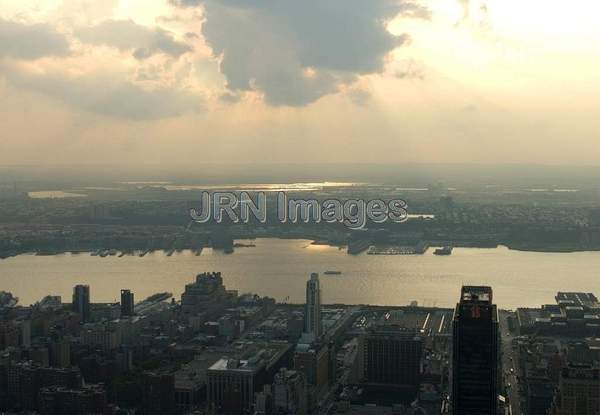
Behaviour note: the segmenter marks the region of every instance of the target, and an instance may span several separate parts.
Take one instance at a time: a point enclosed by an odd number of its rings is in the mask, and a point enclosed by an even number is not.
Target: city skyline
[[[0,374],[6,379],[7,391],[0,391],[0,406],[5,407],[18,403],[23,408],[45,414],[101,412],[120,415],[125,408],[138,407],[143,413],[172,415],[201,410],[224,415],[276,415],[274,408],[288,415],[326,414],[334,408],[357,415],[369,407],[369,413],[385,415],[413,409],[415,415],[451,414],[455,415],[488,414],[498,415],[512,408],[513,413],[565,415],[597,415],[599,399],[596,389],[600,383],[597,340],[600,303],[592,293],[557,292],[554,304],[508,310],[497,309],[490,286],[463,286],[455,309],[409,306],[354,306],[316,304],[310,289],[305,307],[282,303],[249,293],[241,295],[225,287],[220,271],[197,274],[195,282],[186,286],[180,300],[168,301],[170,293],[158,293],[136,304],[136,312],[129,315],[133,292],[122,288],[122,304],[91,302],[89,286],[75,285],[73,304],[62,304],[60,298],[48,298],[28,308],[8,302],[0,303],[0,349],[28,357],[24,360],[0,359]],[[113,396],[113,388],[120,384],[118,375],[149,364],[156,354],[163,356],[160,365],[135,373],[141,399]],[[316,315],[311,308],[318,305],[323,335],[308,339],[302,320]],[[163,319],[168,316],[177,320],[180,329],[155,337],[152,333],[169,327]],[[95,371],[110,361],[115,372]],[[313,272],[306,288],[312,288],[318,277]],[[154,346],[146,352],[138,347],[149,341]],[[54,325],[40,325],[44,321],[53,321]]]
[[[600,159],[598,101],[600,94],[600,3],[585,0],[125,0],[0,0],[0,414],[30,415],[600,415],[600,211]]]

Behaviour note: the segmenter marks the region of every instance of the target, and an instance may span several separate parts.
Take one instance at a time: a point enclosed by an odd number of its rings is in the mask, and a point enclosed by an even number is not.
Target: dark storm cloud
[[[0,57],[10,57],[25,60],[32,60],[48,56],[66,56],[69,52],[69,45],[67,39],[52,26],[45,24],[36,24],[28,25],[0,19]]]
[[[163,53],[170,56],[177,57],[192,50],[190,46],[182,42],[176,41],[171,33],[160,28],[150,28],[139,25],[130,20],[108,20],[91,27],[82,28],[76,31],[75,35],[83,42],[96,45],[105,45],[117,48],[124,51],[131,50],[135,59],[144,59],[158,53]]]
[[[182,7],[203,4],[205,11],[205,21],[202,27],[202,33],[216,55],[222,57],[221,70],[226,77],[230,89],[234,91],[255,90],[262,92],[267,102],[273,105],[303,106],[325,95],[336,92],[340,85],[353,82],[358,75],[383,72],[385,56],[408,39],[406,35],[394,36],[387,31],[385,24],[399,14],[426,19],[429,15],[426,9],[412,2],[399,0],[231,0],[178,0],[172,2]]]
[[[55,98],[76,109],[111,117],[134,120],[150,120],[161,119],[179,116],[191,112],[199,112],[203,107],[203,100],[199,96],[169,88],[147,90],[130,82],[116,80],[110,77],[88,77],[71,78],[61,75],[35,75],[10,69],[2,68],[6,78],[11,85]]]

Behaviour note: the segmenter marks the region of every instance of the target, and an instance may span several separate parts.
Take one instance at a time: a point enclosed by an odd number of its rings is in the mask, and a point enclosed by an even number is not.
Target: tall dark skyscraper
[[[130,290],[123,289],[121,292],[121,316],[132,316],[134,313],[134,294]]]
[[[90,315],[90,289],[88,285],[76,285],[73,290],[72,305],[73,311],[81,315],[81,320],[85,322],[89,321]]]
[[[421,377],[422,340],[414,330],[403,330],[393,325],[383,325],[371,329],[365,336],[363,345],[364,381],[379,387],[410,388],[416,388],[419,384]]]
[[[461,298],[456,307],[453,320],[453,353],[452,402],[454,415],[497,415],[498,383],[498,318],[497,309],[493,302],[493,295],[491,287],[473,286],[463,286],[461,292]]]
[[[321,300],[321,293],[318,273],[312,273],[310,280],[307,281],[306,288],[306,300],[304,322],[304,329],[305,333],[309,333],[314,335],[315,339],[318,339],[322,334]]]

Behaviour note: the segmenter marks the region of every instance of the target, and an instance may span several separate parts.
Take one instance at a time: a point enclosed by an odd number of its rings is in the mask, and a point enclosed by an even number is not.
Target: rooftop
[[[261,366],[256,364],[262,363],[262,360],[253,362],[253,364],[246,360],[229,359],[223,358],[220,359],[209,368],[210,371],[229,371],[233,370],[238,371],[252,372]]]
[[[463,286],[461,292],[461,303],[468,302],[473,302],[486,303],[491,304],[493,300],[493,292],[491,287],[487,286]]]
[[[600,304],[597,297],[591,293],[569,292],[558,292],[555,298],[558,304],[563,304],[569,306],[577,306],[582,307],[586,309],[600,309]]]

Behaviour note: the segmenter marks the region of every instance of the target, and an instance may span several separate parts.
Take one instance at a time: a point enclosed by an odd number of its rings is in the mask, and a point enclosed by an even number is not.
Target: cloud
[[[369,102],[372,97],[371,92],[368,90],[360,88],[352,88],[347,94],[351,101],[360,106],[366,106]]]
[[[408,0],[302,0],[172,0],[173,4],[183,7],[203,5],[205,20],[202,27],[203,36],[212,48],[215,55],[221,57],[221,72],[226,76],[228,88],[234,91],[257,91],[263,94],[268,104],[275,105],[302,106],[315,101],[325,95],[337,92],[341,86],[353,83],[359,75],[383,72],[386,55],[408,39],[407,35],[395,36],[386,29],[386,23],[402,13],[410,17],[428,17],[428,10]]]
[[[182,42],[176,41],[171,33],[158,27],[152,28],[139,25],[130,20],[106,20],[96,25],[79,29],[74,33],[82,42],[95,45],[105,45],[117,48],[123,51],[127,51],[131,50],[134,57],[140,60],[145,59],[157,53],[162,53],[174,57],[178,57],[187,52],[193,50],[190,46]]]
[[[33,24],[29,25],[0,19],[0,57],[8,57],[25,60],[33,60],[49,56],[64,56],[69,54],[69,44],[64,35],[56,31],[53,26],[46,24]]]
[[[135,120],[151,120],[175,117],[191,112],[199,112],[203,107],[203,99],[198,95],[171,88],[145,89],[140,86],[128,81],[120,81],[108,75],[96,76],[69,77],[62,74],[33,74],[12,68],[8,70],[2,68],[8,82],[17,88],[28,90],[55,98],[76,109],[116,118]]]
[[[199,6],[202,2],[202,0],[169,0],[170,3],[178,7],[192,7]]]
[[[485,0],[457,0],[457,2],[463,11],[462,21],[467,21],[471,19],[475,18],[481,26],[486,26],[488,23],[488,7]]]
[[[222,94],[221,94],[219,98],[220,101],[229,104],[234,104],[239,102],[240,98],[239,94],[235,94],[230,92],[226,92]]]
[[[470,9],[470,0],[457,0],[457,2],[461,7],[463,10],[463,19],[464,19],[468,18]]]
[[[425,80],[425,70],[424,66],[420,63],[412,59],[397,62],[397,67],[393,73],[396,78],[401,79],[410,79]]]

